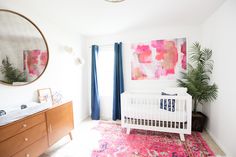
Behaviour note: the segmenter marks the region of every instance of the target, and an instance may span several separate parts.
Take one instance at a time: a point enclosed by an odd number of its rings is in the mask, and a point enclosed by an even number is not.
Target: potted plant
[[[215,83],[211,83],[210,78],[211,73],[212,75],[213,65],[213,60],[211,60],[212,52],[212,50],[207,48],[202,48],[200,44],[196,42],[192,45],[190,57],[191,65],[189,62],[187,71],[181,73],[181,79],[177,80],[179,86],[182,87],[186,87],[188,91],[188,93],[192,96],[193,102],[192,124],[192,130],[195,131],[202,131],[204,127],[207,118],[203,113],[199,112],[197,112],[197,107],[199,103],[202,104],[213,101],[217,98],[218,87]]]
[[[26,77],[24,72],[22,72],[18,69],[13,66],[13,64],[11,64],[7,56],[6,57],[6,58],[2,60],[2,65],[0,66],[0,70],[3,75],[5,80],[0,80],[3,82],[11,84],[14,82],[24,82],[26,81]]]

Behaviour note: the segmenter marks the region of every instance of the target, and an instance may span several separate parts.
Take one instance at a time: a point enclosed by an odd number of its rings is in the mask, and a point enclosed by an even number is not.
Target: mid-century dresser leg
[[[72,140],[73,139],[72,134],[73,133],[69,132],[70,139]]]

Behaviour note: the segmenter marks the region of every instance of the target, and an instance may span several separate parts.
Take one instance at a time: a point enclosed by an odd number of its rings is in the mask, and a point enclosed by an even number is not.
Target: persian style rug
[[[92,157],[214,157],[215,155],[198,132],[194,132],[190,135],[185,135],[185,141],[183,142],[179,139],[179,134],[159,132],[155,131],[135,130],[131,130],[130,135],[126,134],[126,130],[122,128],[120,124],[109,122],[99,122],[99,125],[93,128],[101,134],[101,138],[99,141],[99,148],[92,151]]]

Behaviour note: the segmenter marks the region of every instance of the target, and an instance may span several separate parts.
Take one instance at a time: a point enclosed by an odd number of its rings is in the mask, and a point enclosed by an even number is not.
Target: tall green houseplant
[[[192,47],[191,49],[190,60],[191,64],[188,64],[188,68],[187,72],[182,72],[181,75],[181,79],[177,80],[179,86],[182,87],[186,87],[188,91],[188,92],[192,97],[194,105],[193,108],[193,112],[196,113],[197,111],[197,106],[199,103],[203,104],[207,102],[210,102],[216,99],[217,97],[218,88],[216,84],[215,83],[211,83],[210,78],[211,73],[212,75],[213,65],[213,60],[211,60],[212,54],[212,50],[207,48],[202,48],[200,44],[198,42],[194,42]]]

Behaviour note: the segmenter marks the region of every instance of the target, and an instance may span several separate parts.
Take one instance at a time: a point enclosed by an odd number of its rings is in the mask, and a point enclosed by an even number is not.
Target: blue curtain
[[[115,55],[114,60],[115,58],[114,65],[114,76],[113,93],[113,120],[121,119],[121,93],[125,92],[124,91],[123,71],[122,60],[122,43],[115,43],[114,48]]]
[[[97,70],[97,57],[99,49],[100,48],[96,45],[92,45],[92,53],[91,57],[92,55],[91,63],[92,61],[91,76],[91,116],[92,120],[99,120],[100,118],[100,101],[98,87]]]

